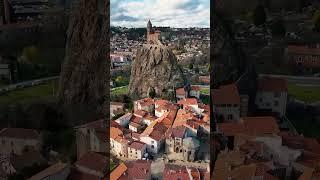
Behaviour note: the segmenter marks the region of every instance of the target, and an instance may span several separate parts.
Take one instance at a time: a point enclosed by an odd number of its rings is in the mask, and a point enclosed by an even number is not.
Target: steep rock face
[[[221,15],[220,16],[213,14],[214,23],[211,37],[213,40],[213,46],[211,46],[211,63],[212,67],[211,76],[211,85],[216,86],[227,81],[234,81],[238,79],[243,73],[247,65],[245,55],[241,47],[237,43],[233,37],[234,37],[233,33],[227,21],[223,19]]]
[[[172,51],[166,47],[161,45],[146,45],[139,50],[138,49],[137,55],[132,67],[131,71],[131,75],[129,87],[129,92],[132,96],[139,97],[147,97],[150,90],[153,89],[155,90],[157,96],[166,96],[169,91],[176,87],[180,87],[186,84],[186,80],[180,67],[178,66],[176,58]]]
[[[109,29],[109,1],[103,0],[80,0],[76,4],[70,17],[67,35],[66,55],[61,74],[59,97],[61,103],[65,105],[79,104],[96,106],[98,109],[102,107],[108,93],[109,85],[107,77],[108,77],[109,71],[108,65],[109,61],[106,60],[109,49],[109,43],[108,39]]]

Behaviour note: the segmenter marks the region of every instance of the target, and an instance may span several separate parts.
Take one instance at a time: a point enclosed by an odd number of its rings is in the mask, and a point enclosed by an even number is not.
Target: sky
[[[147,22],[150,18],[153,26],[165,26],[185,28],[188,27],[210,27],[210,0],[111,0],[111,14],[110,18],[111,22],[111,26],[134,27],[146,27]]]

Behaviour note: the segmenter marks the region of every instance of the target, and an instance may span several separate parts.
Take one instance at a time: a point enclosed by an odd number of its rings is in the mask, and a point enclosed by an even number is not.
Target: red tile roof
[[[222,132],[227,136],[233,136],[241,134],[247,135],[251,135],[255,136],[271,134],[278,134],[280,131],[276,121],[275,118],[271,117],[244,117],[246,118],[242,118],[242,121],[238,123],[218,123],[217,125],[218,129]]]
[[[287,92],[288,84],[287,86],[287,81],[286,79],[278,78],[274,78],[266,77],[258,80],[258,89],[259,91],[276,92]]]
[[[163,174],[163,180],[191,180],[189,176],[189,174],[185,166],[181,166],[170,164],[166,164],[165,167]]]
[[[122,163],[116,167],[110,174],[110,180],[117,180],[126,172],[128,168],[127,167],[124,163]]]
[[[41,136],[39,134],[36,130],[32,129],[16,128],[15,128],[5,128],[0,131],[0,137],[5,137],[21,139],[37,139]]]
[[[154,100],[150,98],[143,98],[145,99],[141,99],[136,102],[140,103],[141,106],[149,106],[154,105]]]
[[[123,132],[118,128],[112,127],[110,127],[110,138],[112,139],[116,139],[116,137],[121,136],[122,136]]]
[[[166,138],[176,138],[174,137],[180,138],[184,138],[184,136],[186,132],[186,127],[182,126],[178,126],[174,128],[169,128],[167,132],[166,133]]]
[[[176,90],[176,95],[180,95],[185,96],[185,92],[184,88],[179,88],[177,89]]]
[[[142,118],[137,116],[132,116],[130,121],[135,123],[140,124],[142,122]]]
[[[143,117],[148,113],[146,111],[142,110],[138,110],[134,112],[134,115],[139,117]]]
[[[320,55],[320,48],[310,48],[306,46],[305,46],[290,45],[286,48],[288,48],[288,53],[297,54],[312,55]]]
[[[200,86],[191,86],[191,90],[194,91],[200,91],[201,87],[200,89]]]
[[[141,150],[145,147],[145,143],[139,141],[136,141],[132,142],[129,146],[129,147],[134,149]]]
[[[177,102],[179,104],[185,106],[193,105],[197,105],[198,103],[196,98],[184,98],[186,99],[182,99]]]
[[[77,166],[85,167],[92,170],[97,171],[103,174],[106,174],[107,170],[107,167],[109,163],[109,159],[105,156],[102,155],[98,153],[93,152],[89,152],[85,154],[74,164]]]
[[[265,116],[267,117],[246,117],[242,118],[243,121],[247,129],[248,130],[252,132],[253,131],[255,135],[272,134],[278,134],[280,131],[277,122],[275,118],[270,116],[269,117]]]
[[[228,85],[220,86],[220,88],[218,89],[213,89],[212,92],[212,100],[213,104],[240,104],[240,97],[237,86],[234,84],[230,84]]]
[[[150,161],[140,160],[135,160],[137,161],[126,162],[126,166],[128,167],[128,175],[129,177],[133,177],[137,179],[151,179],[151,163]]]
[[[280,132],[279,134],[282,138],[283,145],[287,146],[291,148],[298,149],[303,149],[311,152],[318,153],[320,154],[320,144],[315,138],[311,138],[305,137],[298,135],[294,135],[287,132]]]

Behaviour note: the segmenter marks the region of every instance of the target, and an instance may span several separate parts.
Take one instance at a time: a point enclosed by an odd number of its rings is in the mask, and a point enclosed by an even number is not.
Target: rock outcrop
[[[133,63],[131,71],[131,75],[129,87],[129,92],[131,96],[138,97],[148,97],[150,90],[154,90],[157,96],[166,96],[173,88],[180,87],[186,84],[186,80],[180,67],[178,66],[176,58],[172,51],[168,47],[161,45],[145,45],[140,49],[138,50],[136,58]]]
[[[109,50],[109,43],[108,39],[109,31],[109,1],[103,0],[103,4],[98,0],[79,0],[74,7],[74,9],[70,17],[69,26],[67,33],[66,55],[61,74],[59,96],[60,102],[64,105],[71,106],[74,104],[82,104],[86,106],[96,106],[97,111],[100,111],[107,98],[106,96],[109,94],[109,85],[108,81],[109,73],[109,67],[107,59],[107,54]]]

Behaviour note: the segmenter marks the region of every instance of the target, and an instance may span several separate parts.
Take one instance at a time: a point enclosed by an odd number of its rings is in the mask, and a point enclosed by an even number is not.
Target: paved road
[[[54,76],[50,77],[38,79],[26,81],[14,84],[13,84],[6,86],[0,88],[0,93],[2,93],[12,91],[18,89],[24,88],[26,87],[35,86],[46,82],[49,81],[57,79],[59,79],[59,76]]]
[[[294,83],[298,85],[307,86],[320,86],[320,78],[318,77],[314,77],[298,76],[291,76],[283,75],[267,74],[259,74],[260,77],[264,77],[269,76],[267,77],[283,78],[287,79],[289,83]]]

